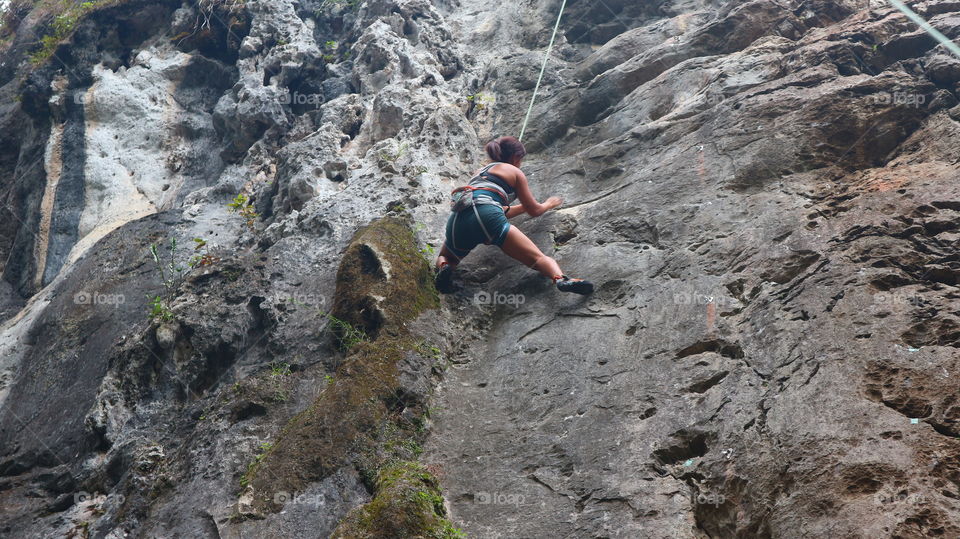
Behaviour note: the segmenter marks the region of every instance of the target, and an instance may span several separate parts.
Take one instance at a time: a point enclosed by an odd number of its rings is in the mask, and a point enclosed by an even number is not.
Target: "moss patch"
[[[376,484],[376,495],[371,502],[351,511],[331,535],[332,539],[412,538],[417,537],[444,539],[454,539],[466,536],[446,518],[446,512],[437,480],[419,464],[412,462],[399,462],[381,469]]]
[[[79,2],[75,2],[67,0],[43,0],[37,3],[39,8],[48,10],[52,17],[46,33],[40,38],[41,47],[31,54],[31,61],[35,64],[43,63],[53,55],[56,49],[62,41],[70,37],[82,19],[95,10],[119,4],[122,0],[94,0]]]
[[[293,418],[283,429],[273,447],[253,464],[244,477],[253,492],[253,507],[259,511],[276,511],[282,508],[273,502],[275,493],[300,491],[309,484],[326,478],[342,467],[351,464],[360,470],[368,486],[376,491],[391,481],[384,471],[399,461],[416,458],[423,435],[421,424],[426,411],[425,404],[411,399],[400,390],[397,365],[410,353],[417,354],[420,340],[408,330],[407,324],[425,310],[440,305],[429,265],[419,254],[408,220],[384,217],[358,230],[343,256],[337,275],[336,299],[331,316],[366,334],[369,339],[350,343],[348,354],[336,372],[333,380],[310,407]]]

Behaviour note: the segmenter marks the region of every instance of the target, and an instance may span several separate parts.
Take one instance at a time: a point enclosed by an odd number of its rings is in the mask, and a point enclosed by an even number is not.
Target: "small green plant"
[[[48,33],[40,38],[41,47],[30,55],[31,62],[36,65],[43,63],[53,55],[59,43],[71,35],[83,17],[95,9],[115,2],[117,0],[99,0],[77,3],[66,3],[66,8],[59,14],[54,17],[48,29]]]
[[[429,258],[433,256],[435,252],[435,250],[433,246],[429,244],[426,244],[424,248],[419,249],[419,252],[425,257]]]
[[[269,375],[273,377],[286,376],[292,373],[291,372],[289,364],[284,362],[274,362],[270,364],[271,371]]]
[[[363,330],[355,327],[349,323],[336,317],[331,314],[326,314],[329,321],[329,326],[335,333],[337,337],[339,345],[341,351],[345,352],[354,346],[367,340],[367,336]]]
[[[356,7],[360,4],[361,0],[323,0],[325,1],[321,4],[321,8],[334,6],[347,7],[352,9]]]
[[[382,151],[380,154],[381,159],[389,162],[394,163],[401,157],[405,154],[408,148],[408,143],[404,142],[399,147],[396,152]]]
[[[325,41],[323,48],[327,52],[321,58],[327,63],[335,63],[337,59],[336,51],[338,47],[338,42],[333,40]]]
[[[466,539],[467,537],[466,533],[460,529],[455,527],[450,521],[446,521],[443,528],[440,533],[443,538],[450,539]]]
[[[250,199],[245,195],[240,193],[227,205],[230,212],[239,214],[245,221],[247,227],[252,231],[255,229],[255,223],[259,216],[259,214],[254,209]]]
[[[325,375],[324,378],[328,385],[329,384],[333,384],[335,379],[334,378],[332,375]]]
[[[421,341],[416,345],[417,350],[421,355],[433,358],[434,360],[438,360],[442,357],[442,353],[441,349],[437,346],[430,343],[426,341]]]
[[[495,97],[480,93],[475,94],[469,95],[466,97],[467,101],[471,103],[476,110],[484,110],[488,105],[492,106],[495,102]]]
[[[161,281],[164,293],[156,295],[148,295],[150,309],[149,316],[150,320],[168,321],[173,319],[173,314],[170,306],[178,293],[190,271],[198,267],[210,265],[216,262],[217,258],[203,251],[207,248],[207,242],[200,238],[194,238],[194,255],[185,265],[181,262],[178,253],[179,246],[176,238],[170,238],[168,250],[165,254],[161,252],[160,244],[154,243],[150,245],[149,252]]]
[[[248,465],[246,472],[240,477],[240,484],[241,488],[245,488],[249,485],[249,481],[257,465],[262,462],[266,456],[273,447],[273,444],[269,442],[262,442],[259,446],[259,452],[255,455],[253,460]]]
[[[230,282],[234,282],[238,280],[242,274],[242,270],[235,268],[227,268],[222,271],[223,276]]]
[[[150,304],[149,320],[154,321],[171,321],[174,317],[173,313],[161,296],[158,295],[151,299]]]

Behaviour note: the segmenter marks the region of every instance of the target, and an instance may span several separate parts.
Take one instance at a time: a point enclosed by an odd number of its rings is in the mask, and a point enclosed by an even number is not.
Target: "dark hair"
[[[517,138],[510,136],[504,136],[493,140],[488,143],[485,148],[487,155],[494,161],[512,163],[514,159],[522,158],[527,154],[524,145]]]

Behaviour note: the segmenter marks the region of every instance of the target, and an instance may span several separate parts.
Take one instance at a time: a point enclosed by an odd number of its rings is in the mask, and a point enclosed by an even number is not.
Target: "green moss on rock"
[[[466,536],[447,519],[438,482],[427,470],[417,463],[404,461],[387,466],[381,470],[377,478],[376,495],[372,501],[350,512],[331,535],[331,539],[416,538],[454,539]]]
[[[424,433],[416,426],[426,412],[424,404],[407,399],[399,388],[398,365],[409,353],[418,353],[420,338],[409,331],[406,325],[426,309],[438,307],[439,302],[428,263],[420,256],[409,222],[398,218],[382,218],[358,230],[343,256],[337,275],[336,299],[331,316],[366,333],[368,339],[353,343],[330,384],[310,407],[296,416],[284,427],[275,444],[244,476],[246,485],[252,486],[253,506],[258,511],[276,511],[282,508],[273,502],[275,493],[300,491],[309,484],[322,480],[349,463],[360,470],[369,487],[378,492],[382,485],[393,484],[385,470],[399,460],[415,458]]]

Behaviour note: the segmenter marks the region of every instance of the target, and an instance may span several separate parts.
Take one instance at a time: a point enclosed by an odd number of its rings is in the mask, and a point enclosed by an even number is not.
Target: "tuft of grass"
[[[291,374],[290,365],[285,362],[274,362],[269,365],[271,369],[270,376],[273,377],[286,376]]]
[[[246,488],[249,484],[249,479],[255,471],[257,466],[261,463],[273,447],[273,443],[267,442],[262,442],[259,446],[257,455],[256,453],[253,460],[248,464],[247,471],[241,476],[240,483],[241,489]]]
[[[395,163],[399,159],[407,152],[409,145],[406,141],[398,147],[397,151],[393,152],[384,150],[380,154],[380,158],[391,163]]]
[[[155,295],[147,295],[151,309],[148,315],[149,320],[169,321],[173,319],[173,314],[170,307],[189,273],[196,268],[212,265],[220,259],[205,252],[207,242],[200,238],[193,238],[195,255],[184,264],[178,253],[178,243],[175,238],[171,238],[167,252],[162,254],[160,244],[154,243],[150,245],[149,252],[161,281],[164,293]]]
[[[362,329],[358,328],[347,322],[336,317],[331,314],[326,315],[330,322],[329,327],[333,330],[338,342],[338,346],[342,352],[346,352],[359,343],[367,341],[368,337]]]
[[[30,55],[30,60],[35,66],[44,63],[52,56],[60,43],[71,36],[84,17],[95,10],[112,5],[118,4],[120,0],[93,0],[76,3],[66,0],[48,1],[38,2],[37,7],[49,9],[54,15],[45,35],[40,38],[41,47]]]

